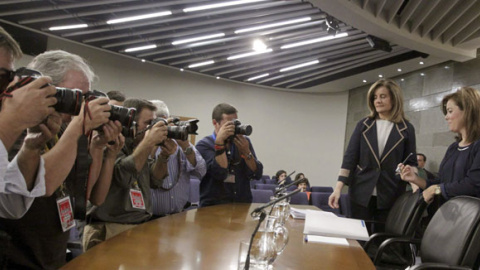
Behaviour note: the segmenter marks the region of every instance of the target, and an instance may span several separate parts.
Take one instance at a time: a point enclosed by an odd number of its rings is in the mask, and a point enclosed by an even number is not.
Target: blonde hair
[[[470,143],[480,139],[480,96],[479,92],[475,89],[470,87],[463,87],[455,92],[447,95],[443,98],[442,103],[442,111],[446,116],[447,112],[446,106],[448,101],[450,100],[454,101],[457,106],[464,112],[464,121],[466,129],[466,136],[465,140]],[[460,140],[462,139],[461,134],[458,134]]]
[[[393,122],[398,123],[405,119],[406,119],[403,108],[403,95],[401,90],[399,86],[395,81],[388,79],[381,79],[374,83],[370,88],[367,94],[367,100],[370,113],[367,117],[374,119],[378,118],[378,114],[375,108],[374,104],[374,100],[375,92],[378,88],[383,87],[387,88],[389,90],[392,106],[391,112],[388,120]]]
[[[14,59],[18,59],[22,57],[23,55],[22,51],[19,45],[12,37],[4,28],[0,27],[0,48],[4,48],[10,53],[13,55]]]

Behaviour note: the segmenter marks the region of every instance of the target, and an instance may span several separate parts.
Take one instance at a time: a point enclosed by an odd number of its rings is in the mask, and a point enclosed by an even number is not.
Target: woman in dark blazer
[[[329,198],[329,205],[333,208],[339,208],[338,203],[343,185],[349,186],[349,193],[351,205],[352,218],[367,220],[385,221],[389,211],[398,196],[405,192],[406,184],[396,172],[398,164],[406,160],[405,163],[413,166],[417,166],[416,157],[416,144],[414,127],[405,119],[403,108],[403,97],[400,87],[392,80],[382,79],[372,85],[367,94],[368,106],[370,110],[370,115],[359,121],[353,133],[344,156],[337,183],[334,191]],[[383,227],[377,227],[374,232],[381,231]]]
[[[434,179],[424,179],[418,176],[415,172],[415,168],[401,165],[402,172],[401,177],[406,181],[412,182],[424,190],[422,194],[426,202],[431,203],[437,194],[440,204],[453,197],[462,195],[466,195],[480,197],[480,95],[478,91],[470,87],[463,87],[454,93],[448,94],[443,98],[441,107],[448,125],[449,130],[457,134],[457,141],[450,145],[440,165],[438,178]]]

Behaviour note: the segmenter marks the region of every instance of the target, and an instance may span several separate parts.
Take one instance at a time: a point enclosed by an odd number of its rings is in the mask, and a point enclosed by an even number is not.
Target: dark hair
[[[309,186],[309,182],[307,178],[302,179],[300,182],[297,183],[297,188],[300,184],[304,183],[308,186]]]
[[[480,138],[480,95],[476,89],[469,87],[463,87],[455,92],[447,95],[443,99],[441,108],[445,116],[447,112],[446,106],[449,100],[454,101],[457,106],[464,112],[464,122],[467,133],[467,138],[463,138],[468,142],[474,142]],[[462,134],[458,134],[460,140],[462,140],[461,135]]]
[[[143,99],[131,98],[127,98],[124,103],[124,107],[129,108],[135,108],[137,112],[136,115],[135,120],[138,120],[138,118],[142,110],[146,108],[152,111],[156,111],[156,106],[151,103],[150,101]]]
[[[417,153],[417,155],[419,155],[423,157],[424,161],[425,163],[427,159],[425,155],[421,153]]]
[[[399,123],[404,119],[406,119],[403,108],[403,95],[401,89],[398,84],[394,81],[389,79],[381,79],[374,83],[370,88],[367,94],[367,98],[368,106],[370,111],[369,118],[374,119],[378,117],[374,103],[374,98],[376,90],[381,87],[384,87],[389,90],[392,108],[388,120],[395,123]]]
[[[125,95],[122,92],[118,91],[110,91],[106,93],[109,99],[121,102],[124,102],[126,99]]]
[[[279,170],[278,172],[277,170],[276,176],[277,182],[281,174],[285,173],[286,175],[286,171],[284,170]]]
[[[301,178],[299,177],[302,175],[303,175],[305,179],[305,175],[303,173],[299,173],[297,174],[296,175],[294,181],[295,181]]]
[[[217,122],[221,122],[221,121],[223,118],[223,114],[227,114],[228,115],[237,113],[237,112],[236,108],[229,104],[225,103],[222,103],[215,106],[212,113],[212,119],[216,120]]]

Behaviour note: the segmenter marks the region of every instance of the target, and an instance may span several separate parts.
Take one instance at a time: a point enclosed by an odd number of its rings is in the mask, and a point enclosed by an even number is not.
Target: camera
[[[167,132],[168,130],[167,136],[168,138],[182,140],[187,140],[189,134],[193,134],[197,135],[196,131],[197,131],[198,128],[197,123],[200,121],[197,119],[193,119],[186,121],[182,121],[181,122],[179,118],[174,118],[171,122],[175,125],[173,126],[167,126]],[[165,119],[161,118],[157,118],[153,120],[151,124],[152,126],[158,122],[161,121],[167,122]]]
[[[235,119],[234,118],[233,122],[235,126],[234,136],[235,135],[247,135],[247,136],[251,135],[251,134],[253,130],[251,125],[244,124],[243,126],[240,121],[241,120]]]
[[[53,96],[57,99],[57,103],[53,106],[55,111],[71,115],[78,115],[80,111],[83,100],[82,91],[78,89],[70,89],[68,88],[56,87],[57,93]],[[7,92],[11,92],[23,86],[28,84],[43,75],[38,71],[22,67],[15,72],[15,75],[20,77],[20,81],[14,85],[7,89]]]
[[[122,125],[123,129],[122,134],[126,135],[131,133],[131,130],[134,125],[134,121],[136,114],[136,108],[128,108],[120,106],[114,105],[110,105],[111,108],[109,120],[114,121],[118,120]],[[85,93],[85,100],[93,100],[99,97],[108,97],[105,93],[97,90],[93,90]]]

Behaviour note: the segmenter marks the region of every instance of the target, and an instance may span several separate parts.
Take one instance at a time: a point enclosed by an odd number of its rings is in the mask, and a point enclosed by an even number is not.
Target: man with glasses
[[[19,80],[14,75],[14,61],[22,56],[22,52],[18,44],[4,29],[0,27],[0,90],[1,94],[0,129],[0,217],[7,218],[21,218],[33,203],[34,197],[45,195],[44,160],[39,155],[34,158],[16,157],[8,164],[8,151],[17,139],[25,129],[38,125],[54,112],[53,105],[57,102],[53,95],[57,92],[53,86],[44,86],[52,82],[49,77],[42,77],[8,94],[4,92],[8,86],[15,83]],[[52,136],[51,130],[59,125],[53,121],[47,121],[39,126],[44,136]]]

